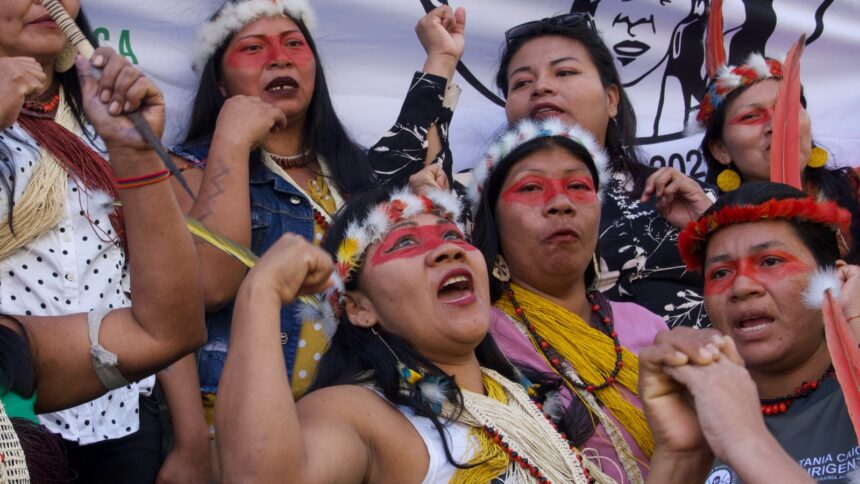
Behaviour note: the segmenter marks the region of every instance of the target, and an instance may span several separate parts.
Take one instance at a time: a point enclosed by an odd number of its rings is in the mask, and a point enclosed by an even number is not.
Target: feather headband
[[[300,21],[309,29],[313,27],[315,16],[307,0],[247,0],[243,1],[228,1],[210,21],[201,26],[197,33],[197,37],[193,51],[193,66],[195,70],[201,71],[215,51],[231,36],[255,20],[266,17],[287,16]]]
[[[702,216],[699,220],[690,222],[678,236],[678,245],[681,257],[689,271],[697,271],[702,268],[705,244],[708,238],[722,228],[729,225],[779,219],[792,221],[823,224],[831,227],[835,231],[848,228],[851,218],[850,213],[832,201],[819,202],[810,197],[777,200],[773,199],[758,205],[727,206],[715,212]]]
[[[696,119],[702,126],[707,126],[714,112],[725,100],[730,93],[742,87],[748,86],[767,79],[783,79],[783,66],[780,62],[757,53],[751,53],[744,64],[737,66],[721,65],[707,87],[706,92],[700,104]]]
[[[550,118],[544,121],[537,121],[527,120],[521,121],[499,138],[487,151],[483,159],[475,166],[467,194],[473,209],[476,210],[481,200],[481,194],[489,177],[500,161],[509,155],[514,149],[527,142],[537,138],[558,136],[567,138],[579,144],[589,153],[598,176],[598,185],[597,190],[602,200],[602,187],[608,179],[608,158],[604,150],[595,140],[591,133],[577,125],[567,125],[556,118]]]
[[[364,218],[358,218],[347,225],[344,237],[339,246],[335,255],[335,271],[332,277],[334,282],[333,287],[320,296],[321,304],[315,307],[303,304],[300,310],[302,321],[321,321],[327,334],[333,334],[344,299],[345,287],[362,263],[368,247],[383,240],[393,225],[403,220],[422,214],[437,214],[457,224],[462,233],[464,229],[459,222],[462,210],[461,203],[454,192],[436,190],[424,196],[416,195],[405,187],[392,193],[388,200],[373,207]]]

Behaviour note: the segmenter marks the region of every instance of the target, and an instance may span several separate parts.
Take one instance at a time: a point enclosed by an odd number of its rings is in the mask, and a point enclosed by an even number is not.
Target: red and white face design
[[[773,113],[778,92],[778,80],[769,79],[756,83],[745,90],[727,106],[722,139],[711,142],[711,152],[719,162],[725,165],[733,162],[746,181],[770,181],[770,155]],[[806,166],[812,151],[811,123],[808,113],[801,108],[799,121],[800,143],[800,160],[802,168]]]
[[[794,368],[820,350],[825,343],[820,310],[810,309],[804,304],[802,295],[818,265],[813,256],[787,221],[763,221],[728,226],[719,230],[708,241],[704,267],[705,285],[705,302],[710,320],[716,328],[734,339],[741,355],[751,369],[771,369]]]
[[[501,194],[496,205],[496,217],[502,251],[510,269],[512,278],[518,282],[549,292],[546,285],[561,282],[565,284],[572,279],[584,281],[585,270],[590,263],[597,243],[600,214],[600,205],[593,179],[587,165],[564,149],[554,148],[536,152],[522,159],[511,168],[501,188]]]
[[[482,255],[476,248],[468,243],[457,225],[446,219],[433,214],[421,214],[393,225],[390,231],[380,242],[369,247],[359,281],[359,292],[369,300],[375,319],[383,328],[404,338],[426,357],[437,363],[442,363],[463,355],[471,355],[488,330],[490,305],[486,266]]]
[[[43,64],[52,62],[67,43],[67,38],[50,16],[47,11],[37,0],[0,0],[0,57],[32,57]],[[79,0],[60,0],[62,5],[72,18],[76,18],[80,8]]]
[[[288,118],[304,117],[314,92],[316,61],[306,39],[295,22],[287,17],[268,17],[249,23],[232,38],[227,47],[222,64],[223,89],[228,97],[240,94],[258,97],[267,102],[282,109]]]

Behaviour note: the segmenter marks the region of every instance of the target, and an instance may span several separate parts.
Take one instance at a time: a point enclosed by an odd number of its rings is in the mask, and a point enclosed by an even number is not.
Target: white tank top
[[[422,484],[430,484],[449,483],[457,469],[447,459],[440,434],[430,419],[415,414],[414,410],[409,407],[391,404],[396,408],[410,421],[423,440],[429,456],[428,469]],[[468,444],[472,438],[469,434],[470,426],[457,422],[449,422],[444,428],[447,443],[454,461],[463,464],[468,463],[472,456],[475,447]],[[378,390],[373,389],[381,398],[386,399]]]

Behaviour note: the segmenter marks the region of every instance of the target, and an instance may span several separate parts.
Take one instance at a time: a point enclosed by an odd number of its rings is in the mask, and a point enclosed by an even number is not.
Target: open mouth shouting
[[[273,80],[266,86],[265,90],[266,92],[279,97],[289,97],[293,96],[298,92],[299,84],[294,78],[287,76],[279,77]]]
[[[458,306],[464,306],[473,303],[477,300],[474,290],[473,278],[471,272],[466,269],[457,269],[447,272],[442,279],[438,288],[437,295],[440,301],[446,304]]]
[[[565,113],[561,108],[551,103],[542,102],[544,103],[539,103],[532,107],[530,114],[530,118],[535,119],[542,119],[561,116]]]
[[[741,339],[750,340],[755,340],[765,335],[774,322],[774,318],[761,311],[750,311],[742,314],[735,319],[733,327],[733,333]]]

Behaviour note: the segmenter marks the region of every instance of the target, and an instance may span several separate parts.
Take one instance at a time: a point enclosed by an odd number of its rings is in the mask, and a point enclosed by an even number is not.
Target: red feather
[[[783,69],[783,78],[780,84],[776,105],[774,110],[773,127],[771,142],[770,177],[771,181],[785,184],[801,189],[799,150],[799,115],[801,106],[800,93],[800,60],[805,44],[806,38],[803,34],[788,53]]]
[[[719,67],[726,64],[726,54],[724,44],[723,29],[722,0],[711,0],[707,29],[706,42],[706,62],[708,77],[714,80]]]
[[[856,435],[860,435],[860,348],[850,329],[839,305],[833,298],[829,289],[824,292],[823,310],[825,333],[828,348],[838,381],[842,390],[848,412],[853,424]]]

